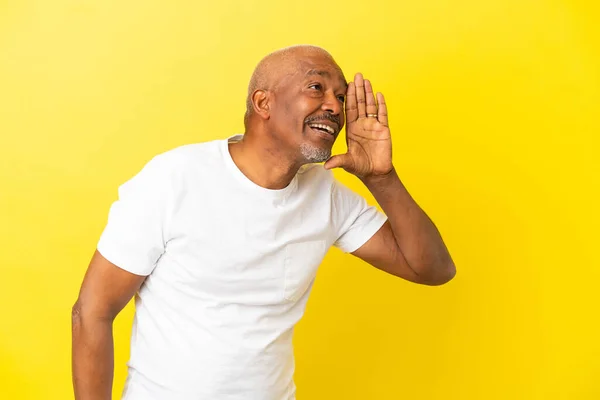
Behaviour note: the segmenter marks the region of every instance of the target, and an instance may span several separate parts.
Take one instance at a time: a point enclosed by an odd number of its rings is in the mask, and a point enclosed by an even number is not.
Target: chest
[[[210,193],[192,192],[181,202],[178,213],[172,222],[165,260],[166,264],[156,270],[181,288],[220,302],[247,304],[272,304],[297,301],[305,295],[315,277],[319,266],[334,240],[330,219],[331,205],[322,198],[313,196],[285,201],[268,199],[245,199],[216,192]]]

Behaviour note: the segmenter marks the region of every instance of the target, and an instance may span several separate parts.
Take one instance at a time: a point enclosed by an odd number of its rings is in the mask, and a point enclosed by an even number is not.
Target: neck
[[[301,165],[294,160],[290,162],[289,155],[282,151],[282,147],[271,141],[267,137],[246,133],[241,141],[229,144],[229,151],[234,162],[240,170],[245,176],[256,184],[267,189],[277,190],[282,189],[288,186],[298,171]]]

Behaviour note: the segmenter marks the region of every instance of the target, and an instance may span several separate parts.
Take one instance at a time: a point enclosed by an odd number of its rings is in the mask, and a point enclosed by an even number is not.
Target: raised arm
[[[376,100],[369,80],[363,80],[362,74],[356,74],[354,82],[349,83],[347,92],[346,111],[347,124],[346,129],[347,153],[333,156],[325,164],[325,169],[341,168],[357,176],[371,192],[389,219],[363,246],[352,253],[374,266],[392,274],[416,283],[431,285],[439,285],[447,282],[455,276],[455,266],[438,230],[432,221],[412,198],[398,176],[392,162],[392,150],[390,130],[388,124],[387,107],[383,95],[378,92]]]

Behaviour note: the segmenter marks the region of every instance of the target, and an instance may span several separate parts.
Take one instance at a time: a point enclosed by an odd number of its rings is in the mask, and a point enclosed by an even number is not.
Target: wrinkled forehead
[[[347,82],[342,70],[333,59],[326,57],[316,57],[312,59],[310,58],[303,60],[299,60],[298,65],[298,75],[307,79],[313,76],[320,76],[331,81],[332,82],[339,85],[341,89],[347,89]]]
[[[299,85],[305,81],[315,77],[320,77],[331,82],[335,86],[339,86],[339,90],[345,91],[347,87],[347,83],[342,70],[335,62],[334,60],[329,57],[319,55],[317,56],[311,56],[299,57],[287,60],[277,68],[279,73],[277,79],[279,81],[275,86],[281,88]]]

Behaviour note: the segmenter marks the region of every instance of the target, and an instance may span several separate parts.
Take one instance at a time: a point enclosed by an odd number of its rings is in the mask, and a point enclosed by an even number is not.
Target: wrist
[[[378,174],[372,174],[364,176],[358,178],[368,187],[374,185],[386,185],[392,181],[399,180],[397,173],[394,166],[387,172]]]

